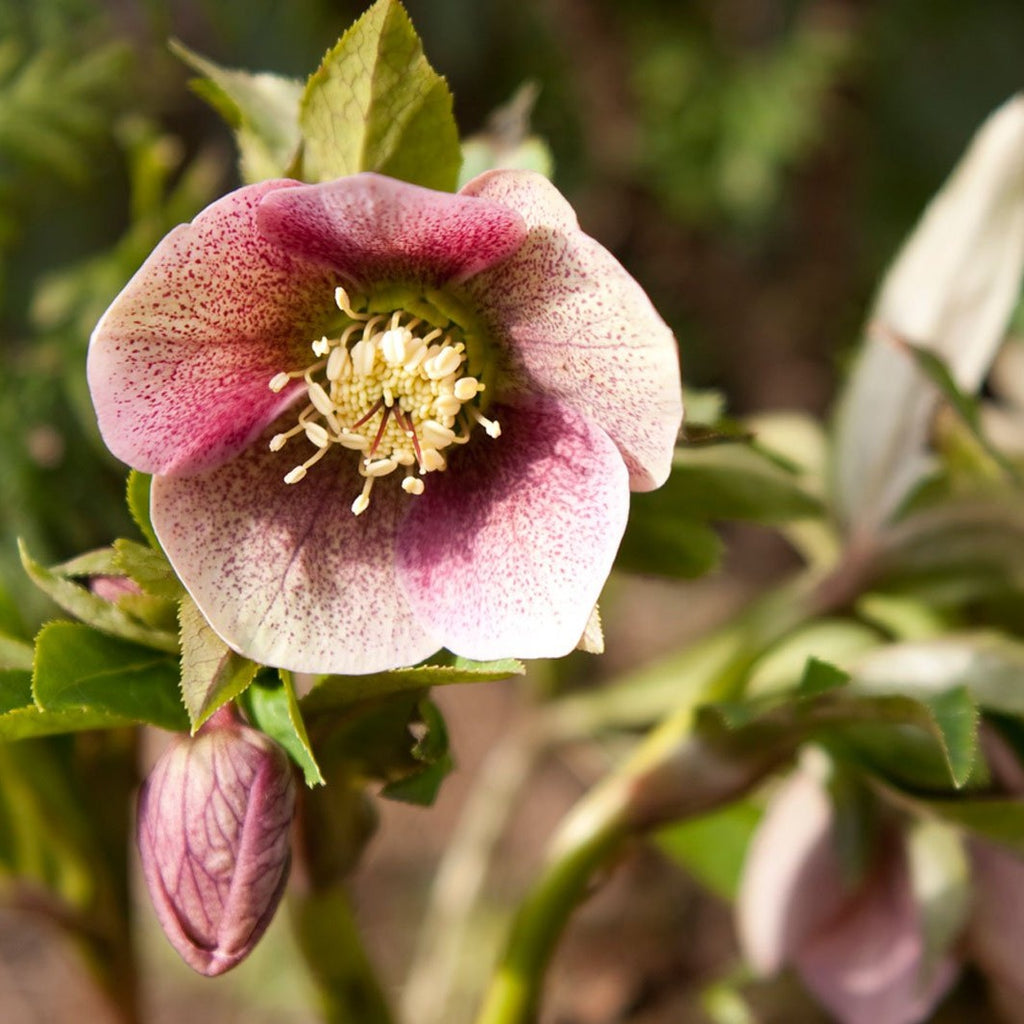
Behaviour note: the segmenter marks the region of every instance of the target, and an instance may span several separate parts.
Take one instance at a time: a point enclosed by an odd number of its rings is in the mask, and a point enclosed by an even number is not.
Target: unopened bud
[[[290,764],[284,751],[264,734],[241,724],[231,709],[220,710],[194,737],[179,736],[158,762],[139,793],[138,840],[144,875],[158,918],[171,943],[189,966],[208,977],[224,973],[245,958],[265,931],[283,894],[290,864],[289,833],[297,794]]]

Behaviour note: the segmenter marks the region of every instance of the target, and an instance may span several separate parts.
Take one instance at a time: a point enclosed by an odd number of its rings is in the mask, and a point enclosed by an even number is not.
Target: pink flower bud
[[[158,762],[139,793],[138,840],[144,875],[157,915],[167,937],[187,964],[203,975],[214,976],[229,970],[248,955],[270,922],[283,893],[290,863],[289,830],[297,797],[291,768],[285,752],[264,734],[241,724],[227,707],[216,714],[195,737],[179,736]]]

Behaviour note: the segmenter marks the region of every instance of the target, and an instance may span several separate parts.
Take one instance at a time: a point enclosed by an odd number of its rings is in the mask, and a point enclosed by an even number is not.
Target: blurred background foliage
[[[788,407],[825,413],[886,263],[983,118],[1023,84],[1024,5],[1015,0],[973,5],[944,0],[406,0],[430,61],[451,83],[461,130],[471,135],[527,81],[538,86],[532,126],[551,145],[555,180],[576,206],[584,227],[613,250],[644,286],[679,337],[688,385],[722,389],[736,414]],[[351,0],[0,0],[0,432],[0,627],[29,638],[47,611],[18,564],[14,538],[22,536],[37,559],[48,564],[133,532],[122,500],[125,472],[100,445],[85,387],[84,358],[90,332],[108,303],[162,235],[238,181],[229,131],[187,86],[190,73],[166,47],[169,37],[224,65],[304,77],[367,3]]]

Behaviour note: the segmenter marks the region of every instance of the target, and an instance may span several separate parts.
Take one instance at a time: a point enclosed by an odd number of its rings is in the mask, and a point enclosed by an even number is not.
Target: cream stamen
[[[310,458],[285,474],[285,483],[296,484],[334,446],[356,452],[364,484],[351,509],[356,516],[368,509],[374,480],[404,468],[401,490],[410,495],[423,494],[425,474],[447,469],[446,448],[467,442],[472,426],[479,423],[492,438],[500,435],[500,425],[482,415],[473,403],[484,387],[477,377],[463,374],[467,363],[466,347],[455,329],[444,330],[400,310],[382,315],[356,311],[347,292],[341,286],[335,290],[335,304],[350,321],[335,338],[324,336],[310,343],[316,361],[303,371],[285,371],[274,375],[268,386],[277,394],[296,379],[305,379],[308,404],[301,409],[296,426],[273,437],[269,443],[272,451],[280,451],[290,439],[302,433],[315,449]]]

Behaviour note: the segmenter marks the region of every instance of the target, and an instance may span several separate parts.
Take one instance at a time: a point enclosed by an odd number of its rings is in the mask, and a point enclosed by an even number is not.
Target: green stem
[[[339,884],[327,889],[319,889],[294,898],[291,904],[295,930],[302,953],[319,990],[325,1021],[329,1024],[393,1024],[393,1018],[364,947],[344,887]]]
[[[602,789],[584,800],[566,822],[560,835],[561,839],[537,883],[518,911],[508,941],[505,955],[493,980],[476,1024],[523,1024],[535,1018],[543,975],[568,918],[583,897],[593,873],[615,853],[628,835],[620,814],[621,807]]]
[[[561,828],[542,873],[516,914],[503,955],[475,1024],[530,1024],[536,1017],[544,974],[568,918],[585,894],[596,869],[609,862],[630,836],[664,823],[702,814],[737,798],[792,753],[792,740],[766,729],[745,746],[726,735],[717,739],[692,735],[694,712],[701,704],[737,696],[754,661],[790,631],[818,615],[846,605],[856,596],[865,577],[862,559],[847,560],[826,576],[806,574],[760,599],[737,618],[684,651],[602,692],[559,701],[549,709],[547,724],[557,740],[590,736],[603,728],[641,725],[664,716],[626,763],[582,799]]]

